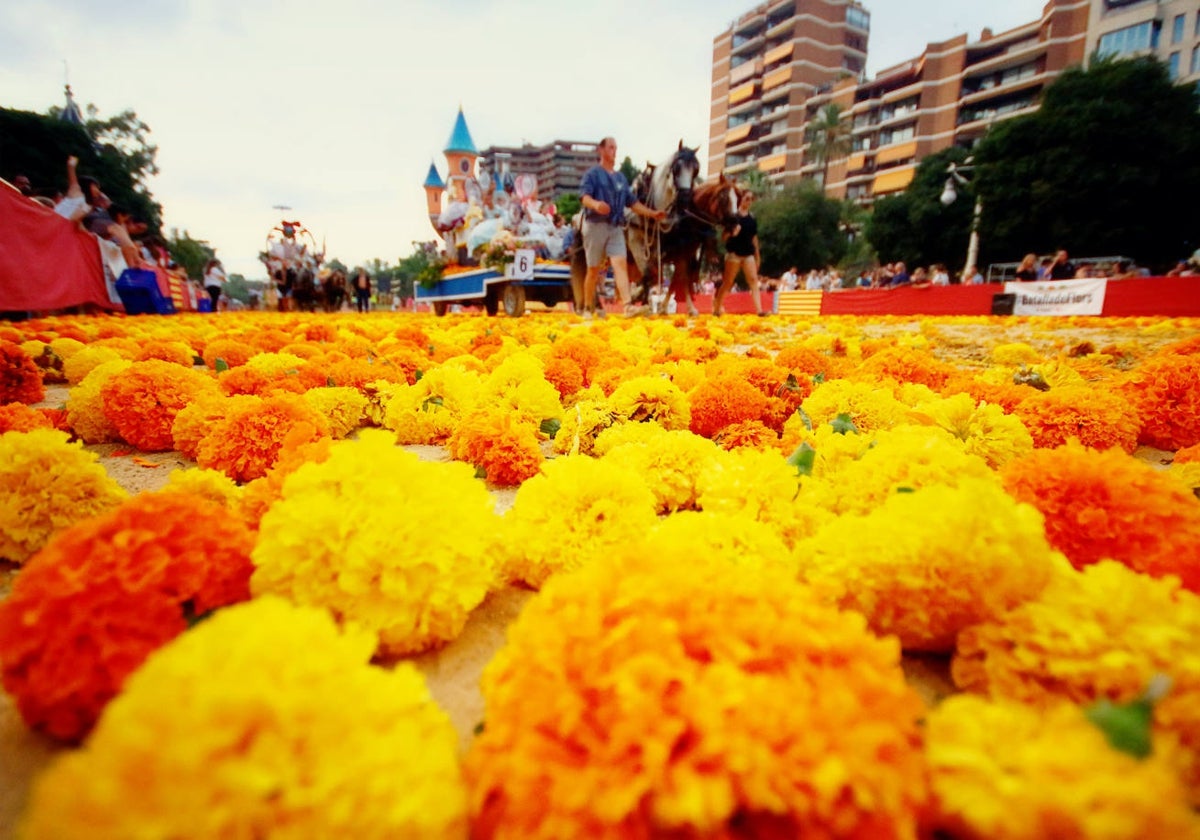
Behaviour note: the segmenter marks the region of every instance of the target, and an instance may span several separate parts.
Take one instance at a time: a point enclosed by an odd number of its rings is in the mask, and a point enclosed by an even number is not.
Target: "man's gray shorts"
[[[587,266],[590,268],[602,265],[606,257],[626,257],[626,250],[623,228],[604,221],[593,221],[584,219],[582,230],[582,235]]]

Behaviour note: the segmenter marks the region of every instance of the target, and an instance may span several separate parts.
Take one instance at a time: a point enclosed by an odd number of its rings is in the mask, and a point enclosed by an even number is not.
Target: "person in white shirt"
[[[949,276],[946,267],[941,264],[934,264],[931,278],[931,284],[935,286],[949,286]]]
[[[780,291],[792,291],[798,289],[799,283],[799,277],[796,267],[792,266],[780,277]]]
[[[213,259],[206,264],[204,275],[204,284],[212,302],[212,308],[214,312],[218,311],[219,301],[227,278],[219,260]]]

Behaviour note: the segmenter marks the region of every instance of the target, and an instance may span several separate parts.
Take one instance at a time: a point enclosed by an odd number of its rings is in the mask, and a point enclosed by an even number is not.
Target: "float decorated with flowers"
[[[0,328],[0,838],[242,837],[473,837],[1190,838],[1200,833],[1200,321],[1191,318],[674,316],[588,322],[564,312],[495,319],[403,313],[234,312],[163,319],[108,316],[47,317]]]

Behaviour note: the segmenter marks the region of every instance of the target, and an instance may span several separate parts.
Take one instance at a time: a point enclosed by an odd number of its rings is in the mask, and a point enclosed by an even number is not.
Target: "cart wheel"
[[[484,307],[487,315],[494,316],[498,314],[500,302],[500,289],[495,285],[489,285],[486,294],[484,302]]]
[[[524,287],[517,283],[509,283],[505,285],[503,296],[503,301],[505,312],[510,317],[519,317],[523,315],[525,311],[525,305],[526,299]]]
[[[433,310],[436,316],[441,317],[445,315],[448,310],[448,305],[446,301],[434,301],[432,304]]]

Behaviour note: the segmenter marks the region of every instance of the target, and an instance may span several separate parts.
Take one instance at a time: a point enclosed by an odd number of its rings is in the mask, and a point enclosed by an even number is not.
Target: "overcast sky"
[[[267,232],[280,220],[279,204],[327,242],[329,254],[352,266],[374,256],[391,263],[412,252],[412,241],[433,238],[421,187],[432,159],[445,176],[444,149],[460,104],[477,147],[617,136],[619,159],[628,154],[638,163],[665,158],[681,139],[707,153],[712,39],[754,3],[737,0],[612,0],[606,3],[462,0],[328,1],[130,0],[116,4],[77,0],[1,0],[0,5],[0,106],[40,112],[61,104],[65,72],[80,104],[94,103],[105,117],[131,107],[150,126],[161,172],[149,186],[164,209],[165,229],[178,228],[213,244],[228,270],[254,278],[265,275],[256,258]],[[975,41],[984,26],[999,32],[1041,17],[1041,0],[866,0],[872,21],[867,72],[871,73],[919,54],[927,43],[965,33]]]

